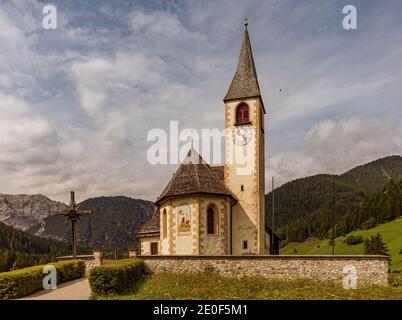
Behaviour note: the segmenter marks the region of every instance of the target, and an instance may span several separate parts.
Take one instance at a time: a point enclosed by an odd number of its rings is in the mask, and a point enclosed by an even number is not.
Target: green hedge
[[[0,299],[15,299],[23,297],[39,290],[43,289],[43,280],[46,275],[43,272],[44,265],[39,265],[8,272],[0,273]],[[57,269],[57,282],[58,284],[83,277],[85,274],[85,262],[80,260],[70,260],[68,261],[49,263],[45,265],[52,265]]]
[[[144,264],[143,260],[137,259],[124,259],[126,260],[121,260],[105,265],[92,268],[89,277],[89,282],[93,294],[97,295],[116,294],[120,294],[130,287],[140,278],[144,271]]]

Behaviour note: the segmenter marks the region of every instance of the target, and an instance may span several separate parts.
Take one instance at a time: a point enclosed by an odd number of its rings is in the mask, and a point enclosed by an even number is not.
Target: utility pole
[[[273,254],[274,244],[274,240],[275,222],[275,205],[274,200],[275,202],[274,193],[274,177],[272,177],[272,224],[271,249],[271,254]]]
[[[335,175],[333,175],[332,201],[332,255],[334,255],[335,249]]]

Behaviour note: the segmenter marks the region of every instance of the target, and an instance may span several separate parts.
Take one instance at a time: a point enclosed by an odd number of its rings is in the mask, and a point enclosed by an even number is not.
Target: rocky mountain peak
[[[26,194],[13,195],[0,193],[0,222],[21,230],[26,230],[31,227],[40,223],[48,216],[53,214],[61,210],[67,206],[60,202],[54,201],[41,194],[28,195]]]

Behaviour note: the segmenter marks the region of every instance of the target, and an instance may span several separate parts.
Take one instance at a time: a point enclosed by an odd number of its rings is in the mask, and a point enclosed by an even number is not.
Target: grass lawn
[[[395,271],[402,270],[402,243],[402,218],[398,218],[390,222],[379,225],[374,228],[362,231],[354,231],[346,235],[360,235],[364,238],[367,238],[378,233],[381,233],[391,256],[391,271]],[[332,248],[329,244],[328,240],[309,239],[301,243],[294,242],[289,244],[280,250],[280,254],[287,255],[297,254],[316,255],[326,255],[332,253]],[[335,254],[341,255],[356,254],[364,254],[364,247],[363,243],[356,245],[347,245],[343,242],[346,237],[338,237],[335,242]]]
[[[341,299],[365,299],[363,300],[373,299],[402,300],[402,273],[398,273],[390,274],[390,287],[369,287],[353,290],[346,290],[340,285],[324,283],[319,283],[311,281],[276,281],[260,278],[247,278],[239,279],[222,277],[216,274],[206,273],[180,275],[169,273],[148,276],[144,276],[140,282],[128,292],[124,295],[98,297],[98,299],[143,300],[162,299],[160,300],[189,299],[195,300],[202,299],[208,300],[275,299],[300,299],[304,300]]]

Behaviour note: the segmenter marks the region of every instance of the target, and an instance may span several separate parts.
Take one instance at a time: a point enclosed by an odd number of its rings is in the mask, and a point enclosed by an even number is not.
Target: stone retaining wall
[[[86,274],[88,274],[91,269],[96,266],[100,266],[102,263],[101,256],[96,254],[96,252],[95,251],[93,255],[78,255],[77,258],[79,260],[84,260],[86,268]],[[62,257],[57,257],[57,262],[71,260],[74,258],[71,256],[66,256]]]
[[[153,273],[171,272],[178,273],[192,273],[206,271],[215,272],[223,276],[232,276],[236,277],[253,276],[284,280],[309,279],[319,281],[329,281],[342,284],[345,276],[345,267],[355,266],[358,286],[373,285],[388,286],[388,274],[389,258],[385,256],[281,256],[249,256],[137,256],[145,261],[146,272]]]

